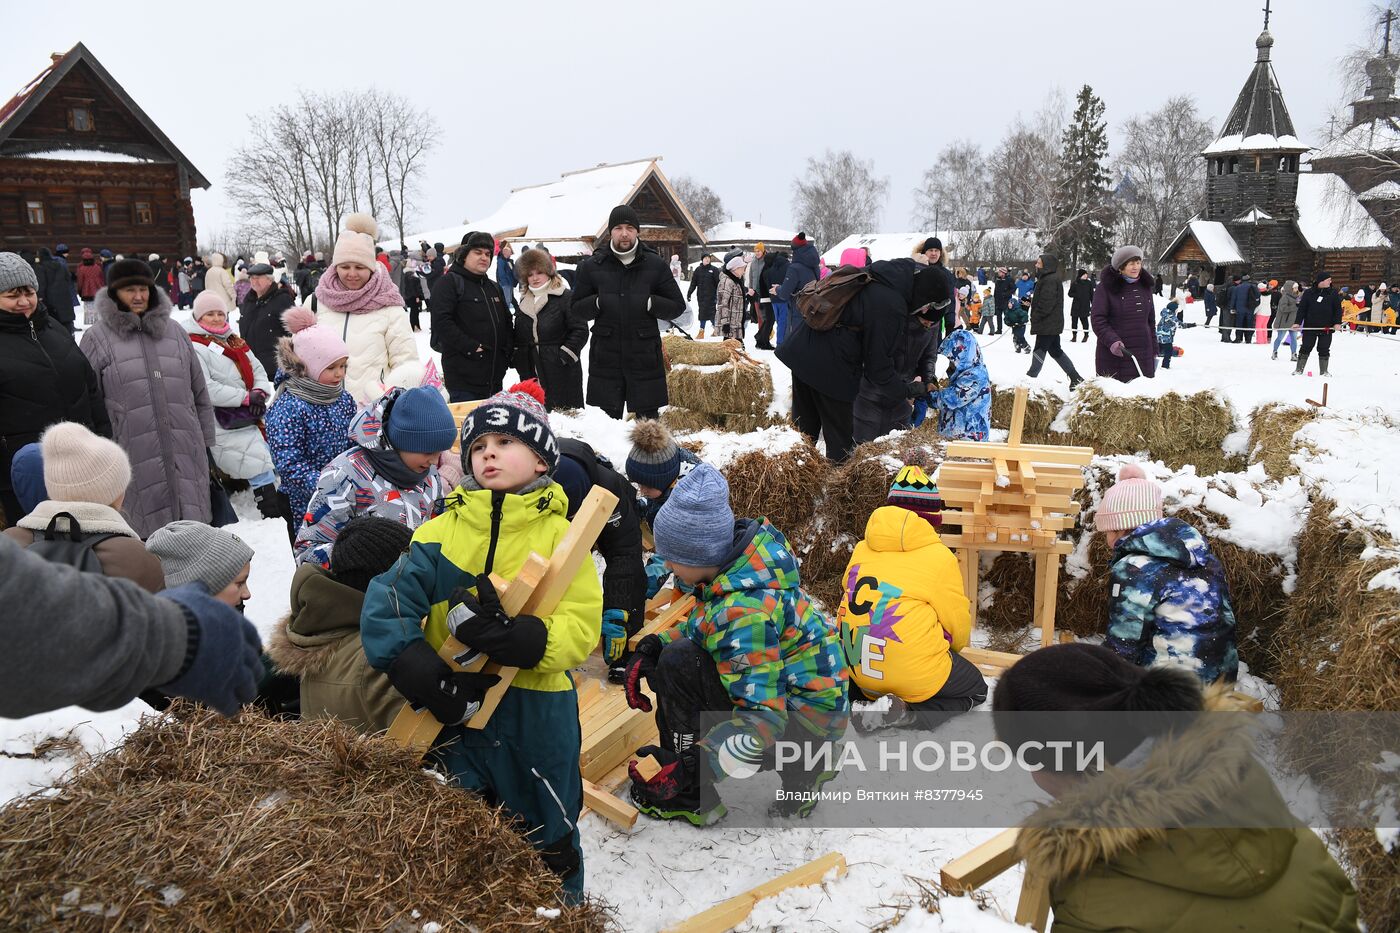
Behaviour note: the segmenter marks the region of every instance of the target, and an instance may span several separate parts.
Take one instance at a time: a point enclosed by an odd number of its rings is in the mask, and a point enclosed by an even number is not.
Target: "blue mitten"
[[[626,650],[627,636],[626,628],[627,616],[626,611],[618,609],[605,609],[602,616],[602,644],[605,660],[611,664],[621,659]]]
[[[647,599],[653,598],[663,587],[672,573],[665,565],[663,560],[658,556],[654,554],[647,561],[645,568],[647,579]]]
[[[184,613],[188,629],[188,641],[185,661],[178,675],[167,684],[156,686],[156,690],[167,695],[185,697],[212,707],[227,717],[235,715],[241,706],[255,698],[258,683],[264,672],[261,656],[261,643],[256,629],[242,614],[210,596],[201,584],[189,583],[157,594],[179,605]]]

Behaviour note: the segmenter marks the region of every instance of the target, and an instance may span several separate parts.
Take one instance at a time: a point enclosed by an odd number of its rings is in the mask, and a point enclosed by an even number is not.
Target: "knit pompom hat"
[[[282,315],[283,324],[292,335],[291,340],[294,351],[306,367],[308,378],[317,379],[324,370],[339,360],[349,357],[349,349],[345,342],[330,328],[318,325],[315,312],[304,306],[298,306],[290,309]]]
[[[887,496],[887,504],[911,511],[925,519],[936,528],[941,527],[943,503],[936,485],[918,465],[905,465],[898,473]]]
[[[470,449],[475,440],[489,434],[500,434],[512,437],[527,445],[547,466],[546,474],[552,474],[557,464],[559,453],[557,443],[544,405],[545,393],[538,381],[531,379],[517,384],[490,397],[463,419],[461,430],[461,454],[464,473],[471,475]]]
[[[735,517],[729,505],[729,490],[723,475],[708,464],[700,464],[679,480],[657,515],[653,529],[656,555],[664,560],[691,567],[721,566],[733,549],[735,533]]]
[[[1163,517],[1163,495],[1160,485],[1147,478],[1140,464],[1130,463],[1123,466],[1118,475],[1118,480],[1103,496],[1095,517],[1095,526],[1099,531],[1120,530],[1130,530]]]
[[[40,444],[45,488],[51,501],[86,502],[108,505],[115,503],[130,485],[132,472],[127,454],[117,443],[97,435],[81,424],[70,422],[59,422],[48,428],[42,435]]]
[[[215,311],[227,313],[227,308],[222,298],[213,291],[206,290],[201,292],[195,297],[192,314],[193,318],[196,322],[204,315]]]
[[[670,432],[661,421],[653,419],[639,419],[632,430],[630,437],[633,445],[625,461],[625,471],[629,481],[639,485],[664,491],[674,483],[679,475],[681,459],[680,452]]]
[[[456,436],[457,428],[450,409],[437,390],[426,386],[400,391],[386,416],[386,431],[389,441],[398,451],[412,453],[436,453],[449,449]]]
[[[0,293],[17,288],[26,287],[37,292],[38,286],[37,276],[31,263],[27,262],[24,258],[13,252],[0,252]]]
[[[363,515],[352,519],[341,528],[332,546],[329,568],[332,575],[337,581],[362,592],[366,591],[370,582],[378,575],[390,569],[401,554],[407,551],[414,532],[398,522],[379,516]]]
[[[332,265],[350,262],[357,263],[371,269],[375,260],[375,246],[374,237],[377,231],[376,221],[370,214],[356,212],[345,217],[345,229],[339,234],[333,251]]]
[[[147,541],[147,549],[160,559],[167,587],[174,587],[191,582],[202,583],[211,595],[219,593],[229,586],[254,556],[253,549],[231,532],[195,521],[179,520],[170,523],[155,531]]]

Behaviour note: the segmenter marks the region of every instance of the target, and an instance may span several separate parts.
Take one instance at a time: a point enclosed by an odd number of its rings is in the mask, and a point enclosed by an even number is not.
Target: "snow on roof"
[[[979,258],[967,255],[972,251],[978,251],[995,243],[999,253],[1013,255],[1017,258],[1028,258],[1039,254],[1041,238],[1038,232],[1032,229],[1014,228],[990,228],[983,230],[948,230],[902,233],[866,233],[852,234],[824,252],[821,256],[828,266],[839,264],[841,254],[848,248],[868,247],[873,261],[910,257],[916,246],[931,236],[938,236],[945,244],[950,260],[956,261],[958,257]]]
[[[1361,204],[1352,190],[1341,177],[1330,173],[1303,172],[1298,177],[1297,205],[1298,209],[1297,227],[1309,247],[1315,250],[1390,248],[1391,242],[1382,232],[1376,222]]]
[[[1217,265],[1243,263],[1247,261],[1241,253],[1235,240],[1223,223],[1216,221],[1194,220],[1188,223],[1188,230],[1212,264]]]
[[[1240,217],[1236,218],[1235,222],[1242,223],[1256,223],[1262,220],[1273,220],[1272,216],[1255,205],[1250,210]]]
[[[1352,127],[1313,153],[1311,157],[1313,161],[1344,157],[1374,152],[1392,152],[1400,149],[1400,125],[1392,118],[1377,118]]]
[[[705,231],[706,240],[710,243],[741,242],[757,241],[768,242],[789,242],[796,237],[797,231],[791,231],[762,224],[745,221],[726,221],[710,228]]]
[[[1358,195],[1358,199],[1363,201],[1372,200],[1390,200],[1400,198],[1400,183],[1393,181],[1385,181]]]
[[[1202,155],[1208,155],[1249,151],[1292,151],[1303,152],[1311,148],[1293,135],[1275,136],[1261,133],[1244,137],[1239,134],[1233,134],[1221,137],[1204,149]]]
[[[147,163],[153,160],[124,153],[90,149],[66,149],[58,149],[12,154],[8,157],[68,161],[82,161],[120,163]]]

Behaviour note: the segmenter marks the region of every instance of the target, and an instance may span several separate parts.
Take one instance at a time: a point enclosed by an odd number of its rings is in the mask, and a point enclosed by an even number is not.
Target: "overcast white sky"
[[[6,9],[0,95],[11,94],[42,68],[49,53],[83,41],[215,186],[193,196],[202,235],[232,223],[236,209],[222,194],[226,159],[258,112],[290,98],[298,87],[321,91],[376,86],[408,95],[437,115],[442,139],[426,171],[415,229],[450,225],[493,212],[512,187],[547,182],[567,170],[661,154],[667,175],[688,174],[716,188],[733,218],[789,226],[791,180],[823,148],[851,148],[891,181],[882,228],[908,228],[912,190],[943,144],[967,136],[991,149],[1019,110],[1031,114],[1056,84],[1070,97],[1086,81],[1105,99],[1110,131],[1132,114],[1153,110],[1175,92],[1193,95],[1218,128],[1248,74],[1262,22],[1262,0],[1182,0],[1153,4],[1084,0],[1052,6],[1030,0],[983,0],[971,3],[798,0],[736,4],[641,2],[377,3],[138,4],[124,9],[110,3],[16,4]],[[1274,0],[1275,68],[1300,137],[1315,144],[1327,109],[1341,93],[1336,59],[1369,31],[1370,0]]]

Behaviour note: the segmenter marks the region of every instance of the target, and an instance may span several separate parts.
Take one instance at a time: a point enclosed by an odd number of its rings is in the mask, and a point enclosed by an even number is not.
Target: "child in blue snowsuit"
[[[1223,568],[1200,533],[1180,519],[1163,517],[1162,491],[1137,464],[1127,464],[1101,501],[1094,522],[1112,548],[1106,646],[1141,667],[1172,666],[1194,673],[1207,685],[1221,679],[1233,682],[1237,676],[1236,621]]]
[[[1175,354],[1174,347],[1174,336],[1178,328],[1178,303],[1172,299],[1159,313],[1156,335],[1162,356],[1161,368],[1170,368],[1171,361]]]
[[[939,352],[950,360],[954,370],[945,387],[933,394],[938,413],[938,432],[949,439],[984,441],[988,438],[990,427],[991,392],[988,372],[975,336],[966,329],[954,330],[943,342]]]

